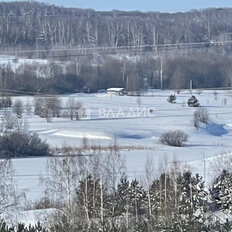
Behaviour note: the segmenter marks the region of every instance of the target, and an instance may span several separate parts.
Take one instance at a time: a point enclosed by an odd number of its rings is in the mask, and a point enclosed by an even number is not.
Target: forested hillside
[[[10,64],[2,66],[1,81],[2,88],[40,92],[55,92],[59,93],[81,91],[93,92],[108,87],[124,87],[129,90],[142,90],[148,88],[173,88],[177,89],[189,87],[189,81],[193,80],[194,88],[230,87],[232,83],[231,73],[232,35],[232,9],[228,8],[197,10],[181,13],[141,12],[125,12],[121,11],[99,12],[89,9],[80,9],[66,8],[35,2],[12,2],[8,3],[0,2],[0,48],[1,54],[34,59],[50,59],[46,65],[41,63],[17,65],[17,70]],[[66,64],[58,65],[54,60],[66,62]],[[40,67],[40,72],[35,67]]]
[[[172,14],[168,13],[150,12],[146,13],[138,12],[123,12],[119,11],[105,12],[97,12],[92,10],[76,9],[70,9],[34,2],[18,2],[6,3],[2,2],[0,5],[0,42],[2,49],[10,46],[19,47],[28,47],[45,46],[52,48],[58,46],[109,46],[111,47],[141,45],[151,45],[169,43],[183,43],[225,40],[231,39],[232,26],[232,9],[208,9],[200,11],[195,10],[184,13],[176,13]]]

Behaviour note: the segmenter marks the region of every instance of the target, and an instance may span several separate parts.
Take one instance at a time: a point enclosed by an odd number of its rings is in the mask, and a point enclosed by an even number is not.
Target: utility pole
[[[0,68],[0,88],[1,90],[0,94],[2,97],[3,93],[3,70],[4,69]]]
[[[126,90],[129,90],[129,78],[130,77],[126,76],[127,80],[126,78]]]
[[[161,55],[160,62],[160,87],[162,91],[163,88],[163,59]]]
[[[123,66],[122,79],[122,85],[126,84],[125,83],[125,77],[126,65],[124,61]]]
[[[0,87],[2,90],[3,86],[3,81],[2,68],[0,70]]]
[[[36,58],[39,58],[39,55],[38,48],[39,50],[38,45],[38,38],[36,36]]]
[[[190,92],[192,92],[192,80],[190,80]]]

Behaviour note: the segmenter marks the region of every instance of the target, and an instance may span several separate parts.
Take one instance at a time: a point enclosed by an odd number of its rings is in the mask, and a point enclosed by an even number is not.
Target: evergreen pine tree
[[[115,193],[115,203],[116,201],[115,210],[115,215],[125,215],[127,213],[129,205],[129,198],[130,198],[129,194],[129,190],[130,184],[127,178],[126,177],[122,177],[124,178],[121,178],[119,183],[117,187],[117,189]]]
[[[132,181],[129,188],[130,204],[130,211],[135,217],[137,221],[138,217],[145,214],[146,210],[145,203],[146,205],[146,195],[144,189],[140,186],[138,181],[135,179],[136,180],[132,180]]]
[[[210,190],[211,197],[213,201],[217,204],[218,208],[222,210],[226,210],[227,212],[232,213],[232,173],[227,171],[228,170],[223,170],[221,174],[215,179]]]

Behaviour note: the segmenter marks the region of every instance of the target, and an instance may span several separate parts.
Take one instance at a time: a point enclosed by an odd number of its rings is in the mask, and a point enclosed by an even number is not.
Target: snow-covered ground
[[[20,72],[20,67],[22,72],[24,66],[29,66],[33,67],[33,72],[34,70],[38,77],[45,78],[49,77],[49,76],[51,72],[49,65],[52,63],[59,65],[60,69],[61,67],[64,74],[66,72],[66,68],[69,63],[70,62],[52,61],[54,60],[42,59],[38,59],[32,58],[34,59],[25,58],[21,58],[14,56],[0,54],[0,67],[7,68],[5,67],[11,68],[13,72]],[[46,65],[46,69],[45,67]]]
[[[47,123],[45,119],[37,117],[32,114],[28,115],[24,112],[24,118],[29,122],[29,130],[38,133],[41,138],[44,139],[54,147],[59,147],[63,145],[81,146],[84,137],[88,139],[88,143],[92,145],[106,145],[113,144],[116,139],[118,145],[125,146],[135,146],[144,147],[144,150],[122,150],[121,152],[127,163],[127,172],[130,177],[139,177],[144,171],[145,164],[148,157],[152,157],[155,165],[159,166],[160,162],[165,160],[168,164],[174,159],[178,160],[182,164],[191,166],[193,172],[197,172],[206,178],[207,185],[212,178],[212,161],[217,161],[217,157],[226,153],[230,154],[232,150],[231,135],[232,137],[232,92],[221,90],[215,94],[215,90],[193,91],[202,106],[208,109],[210,117],[208,125],[201,125],[197,131],[193,124],[193,114],[196,109],[188,107],[186,103],[190,95],[189,91],[183,91],[177,95],[177,104],[171,104],[167,102],[167,97],[174,92],[166,90],[163,91],[150,91],[140,98],[129,96],[120,96],[104,94],[73,94],[77,99],[83,102],[88,109],[89,116],[79,121],[72,121],[66,118],[53,119],[52,123]],[[43,189],[39,181],[40,176],[47,176],[46,168],[47,158],[27,158],[25,159],[14,159],[13,162],[16,172],[15,179],[19,190],[26,190],[27,196],[29,200],[38,200],[42,195]],[[189,135],[189,140],[184,147],[172,147],[160,144],[159,139],[162,134],[171,130],[181,130]],[[33,103],[33,97],[22,97],[23,101]],[[60,96],[64,105],[69,96]],[[142,113],[146,112],[137,117],[136,113]]]
[[[4,55],[0,55],[0,66],[5,66],[10,65],[13,70],[14,71],[22,65],[35,65],[36,67],[36,64],[44,65],[48,64],[49,61],[48,60],[36,59],[17,58],[14,56]]]

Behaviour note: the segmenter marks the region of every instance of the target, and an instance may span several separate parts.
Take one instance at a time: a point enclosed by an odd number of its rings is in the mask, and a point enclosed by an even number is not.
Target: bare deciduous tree
[[[17,116],[17,117],[21,118],[22,117],[23,109],[23,104],[21,100],[20,99],[16,99],[14,102],[13,107],[13,111]]]
[[[61,102],[58,97],[54,96],[52,97],[43,97],[35,98],[34,101],[34,113],[39,116],[45,118],[46,118],[47,122],[51,122],[52,121],[52,117],[60,117],[61,111]]]
[[[39,97],[35,97],[34,100],[34,114],[39,116],[41,117],[43,113],[43,111],[44,99]]]
[[[2,132],[6,132],[21,131],[27,131],[29,126],[27,121],[20,119],[11,112],[9,111],[5,111],[2,117],[2,121],[1,128]]]
[[[2,118],[2,129],[3,131],[7,130],[11,130],[15,129],[16,126],[18,121],[17,117],[9,111],[5,111]]]
[[[198,108],[194,113],[193,118],[194,127],[198,128],[200,126],[200,122],[201,123],[207,124],[209,119],[209,117],[208,110],[204,108],[200,107],[202,108]]]
[[[8,219],[11,223],[13,221],[15,216],[16,216],[17,212],[22,206],[25,202],[26,198],[24,193],[20,193],[16,191],[14,184],[13,177],[14,171],[11,160],[6,159],[0,161],[0,216],[1,218],[4,214],[4,218]]]
[[[30,115],[32,111],[32,107],[29,101],[27,101],[25,105],[25,108],[27,115]]]
[[[69,150],[67,156],[56,158],[48,158],[48,164],[49,178],[41,179],[43,184],[45,184],[46,188],[45,196],[55,206],[56,210],[50,216],[50,225],[56,223],[56,219],[60,221],[61,217],[69,226],[76,225],[79,220],[84,220],[88,228],[91,224],[91,215],[98,215],[102,224],[103,224],[105,217],[104,209],[105,205],[104,198],[106,188],[110,192],[114,193],[118,181],[125,169],[123,160],[115,145],[115,149],[113,149],[109,152],[94,151],[90,156],[77,155],[76,150]],[[78,191],[78,199],[75,198]]]
[[[136,102],[139,108],[140,108],[142,103],[142,99],[141,96],[138,96],[136,100]]]
[[[57,222],[56,221],[57,218],[59,220],[64,219],[67,224],[72,225],[75,220],[74,210],[75,212],[75,202],[72,200],[80,180],[84,176],[85,172],[82,164],[85,163],[85,158],[76,156],[65,156],[58,158],[52,158],[48,159],[48,172],[50,173],[49,178],[41,178],[42,183],[46,185],[46,190],[45,194],[48,199],[55,205],[56,209],[51,216],[51,221]]]
[[[75,97],[69,97],[67,101],[67,111],[70,118],[72,121],[75,118],[77,120],[81,119],[83,117],[84,111],[83,103],[79,101],[76,100]]]
[[[45,108],[50,109],[51,113],[52,113],[52,117],[60,117],[61,106],[61,102],[59,98],[55,96],[51,96],[53,97],[46,97],[45,100]]]

